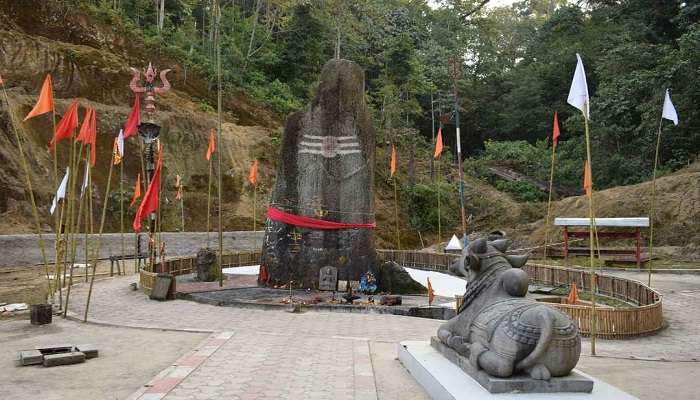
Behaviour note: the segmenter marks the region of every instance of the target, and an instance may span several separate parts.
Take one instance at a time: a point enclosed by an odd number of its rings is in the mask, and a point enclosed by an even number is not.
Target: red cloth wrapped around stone
[[[323,220],[309,217],[290,214],[273,207],[268,207],[267,212],[268,218],[275,221],[300,227],[313,229],[324,230],[358,229],[376,229],[376,223],[361,224],[347,223],[343,223]]]

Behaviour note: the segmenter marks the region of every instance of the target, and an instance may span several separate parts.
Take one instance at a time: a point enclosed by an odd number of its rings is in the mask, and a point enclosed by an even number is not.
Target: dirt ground
[[[207,337],[204,333],[173,332],[97,326],[54,317],[54,323],[47,325],[33,326],[26,320],[0,321],[0,395],[0,399],[42,399],[46,400],[71,399],[124,399],[137,390],[154,376]],[[14,360],[19,350],[31,349],[38,345],[57,344],[61,343],[78,344],[82,343],[97,345],[100,356],[80,364],[47,368],[42,366],[16,367]]]

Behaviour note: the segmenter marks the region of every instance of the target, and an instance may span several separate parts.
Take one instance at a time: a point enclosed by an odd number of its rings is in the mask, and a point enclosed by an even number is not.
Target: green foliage
[[[424,232],[429,231],[434,232],[438,232],[438,191],[440,194],[441,205],[440,210],[441,223],[444,231],[447,231],[446,227],[452,227],[459,223],[459,211],[458,190],[457,186],[446,182],[442,182],[439,184],[416,184],[411,187],[404,187],[402,192],[408,198],[406,203],[411,226],[420,231]]]
[[[605,1],[528,0],[501,7],[478,8],[480,0],[449,1],[363,0],[254,0],[242,2],[219,1],[222,7],[220,26],[224,87],[231,92],[242,89],[283,115],[301,108],[312,94],[322,65],[335,55],[358,62],[366,72],[367,103],[373,114],[380,141],[391,141],[407,148],[418,142],[410,135],[431,139],[431,97],[437,100],[435,116],[446,114],[445,132],[454,132],[453,83],[448,71],[448,59],[460,54],[462,74],[457,79],[463,148],[469,157],[507,164],[536,179],[548,180],[549,154],[547,146],[554,112],[558,111],[562,128],[555,179],[566,186],[579,187],[584,153],[583,120],[577,111],[565,103],[578,52],[584,59],[591,96],[591,130],[594,180],[597,188],[634,183],[650,178],[657,129],[665,87],[669,87],[682,123],[676,128],[664,121],[660,170],[673,171],[697,157],[700,147],[700,85],[691,83],[700,81],[700,8],[695,2],[676,0]],[[212,2],[195,0],[166,0],[163,30],[157,28],[158,12],[152,0],[69,0],[89,10],[103,22],[123,27],[136,37],[144,37],[146,48],[178,59],[184,68],[208,82],[211,91],[216,83],[214,38],[215,16]],[[445,145],[454,151],[456,145],[454,135],[445,135]],[[512,188],[530,198],[529,188]]]
[[[517,200],[525,202],[532,202],[546,200],[546,194],[530,183],[521,181],[514,181],[496,180],[495,187],[499,190],[512,194]]]

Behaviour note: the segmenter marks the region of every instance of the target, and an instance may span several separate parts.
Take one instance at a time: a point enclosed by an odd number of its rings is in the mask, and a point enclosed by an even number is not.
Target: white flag
[[[117,140],[117,148],[119,157],[123,157],[124,155],[124,142],[123,129],[120,129],[120,131]]]
[[[64,199],[66,194],[66,188],[68,183],[69,175],[69,167],[66,168],[66,173],[61,182],[59,186],[55,197],[54,197],[50,211],[51,214],[53,214],[56,208],[59,199]]]
[[[670,95],[668,89],[666,91],[665,97],[662,114],[662,118],[664,118],[674,122],[674,125],[678,125],[679,122],[677,113],[673,104],[671,100]]]
[[[89,182],[89,168],[90,164],[88,160],[86,160],[86,166],[84,176],[83,184],[82,184],[80,197],[82,198],[88,186]]]
[[[582,60],[579,54],[576,54],[577,60],[577,65],[568,97],[567,103],[577,108],[583,112],[585,118],[589,119],[589,97],[585,72]]]

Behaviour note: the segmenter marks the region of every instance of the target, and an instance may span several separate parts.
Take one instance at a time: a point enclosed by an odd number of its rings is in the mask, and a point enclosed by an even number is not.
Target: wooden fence
[[[196,257],[192,256],[173,258],[164,261],[156,262],[152,272],[142,268],[140,271],[140,285],[146,292],[150,292],[158,273],[167,273],[175,276],[189,274],[196,271],[196,264],[195,266]],[[223,268],[256,265],[260,264],[261,256],[261,251],[255,252],[241,252],[228,254],[224,254],[222,258]]]
[[[598,294],[630,303],[631,307],[596,307],[597,335],[606,338],[622,338],[652,333],[662,328],[663,322],[662,297],[659,293],[638,281],[601,274],[597,274]],[[590,292],[590,271],[538,264],[529,263],[522,268],[530,278],[531,282],[556,287],[569,287],[574,281],[580,290]],[[403,266],[419,269],[447,272],[449,265],[460,256],[456,254],[423,252],[404,250],[376,250],[380,262],[393,261]],[[152,272],[141,269],[140,284],[147,292],[151,289],[158,271],[177,275],[192,273],[195,269],[195,257],[180,257],[156,263]],[[578,323],[579,331],[584,335],[589,335],[592,309],[589,305],[575,305],[552,303],[546,303],[566,313]],[[260,264],[261,252],[242,252],[223,255],[224,268]]]

